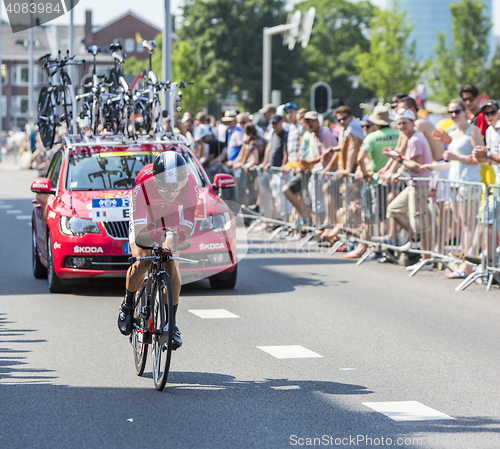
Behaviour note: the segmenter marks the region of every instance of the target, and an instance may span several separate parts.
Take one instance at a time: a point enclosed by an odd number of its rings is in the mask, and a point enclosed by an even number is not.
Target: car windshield
[[[76,190],[110,190],[131,189],[137,175],[144,166],[153,162],[159,152],[154,151],[133,151],[119,152],[115,152],[97,153],[85,155],[73,155],[69,157],[68,172],[66,184],[67,189]],[[193,158],[188,152],[182,154],[187,163],[189,171],[193,174],[199,187],[204,187],[205,184],[198,167]]]

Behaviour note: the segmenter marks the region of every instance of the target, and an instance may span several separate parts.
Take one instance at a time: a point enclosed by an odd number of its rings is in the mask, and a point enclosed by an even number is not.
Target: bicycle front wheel
[[[51,99],[51,94],[45,85],[40,91],[38,103],[38,125],[41,139],[45,149],[49,150],[53,144],[55,136],[55,117],[54,108]]]
[[[174,319],[172,290],[169,277],[165,273],[158,276],[154,291],[152,326],[153,324],[152,346],[153,372],[154,383],[157,390],[162,391],[166,384],[170,365],[172,350]]]
[[[146,301],[147,303],[145,284],[143,284],[140,289],[137,295],[133,311],[133,325],[134,325],[130,339],[133,350],[134,358],[134,363],[137,375],[141,377],[144,372],[147,358],[148,346],[148,338],[149,316],[143,314],[144,310],[150,310],[148,309],[143,309],[146,305]]]

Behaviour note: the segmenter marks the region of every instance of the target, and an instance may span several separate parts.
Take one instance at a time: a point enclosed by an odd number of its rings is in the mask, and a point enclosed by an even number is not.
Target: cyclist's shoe
[[[177,325],[174,325],[173,332],[173,340],[172,349],[175,350],[181,347],[182,345],[181,333]]]
[[[120,307],[119,310],[118,323],[118,327],[120,331],[123,335],[128,335],[132,332],[133,322],[132,317],[133,311],[131,306],[123,302]]]

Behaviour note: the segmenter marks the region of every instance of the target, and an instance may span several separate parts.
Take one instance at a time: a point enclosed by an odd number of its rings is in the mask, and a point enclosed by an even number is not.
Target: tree
[[[187,42],[183,41],[178,41],[173,45],[172,52],[172,81],[188,81],[194,83],[183,89],[183,92],[181,105],[183,110],[195,111],[200,107],[206,106],[207,102],[211,99],[205,92],[210,86],[199,71],[195,58],[193,50]],[[162,36],[161,34],[156,37],[157,47],[153,53],[152,62],[153,72],[162,80]],[[124,72],[128,74],[133,74],[142,73],[143,69],[149,67],[149,60],[141,61],[137,60],[134,56],[127,59],[124,65]]]
[[[361,84],[373,90],[378,97],[387,100],[395,93],[401,92],[408,93],[414,89],[422,74],[428,68],[429,62],[419,62],[416,55],[416,46],[415,41],[409,42],[409,37],[413,27],[408,26],[405,14],[395,10],[383,11],[377,9],[373,19],[370,24],[370,40],[369,51],[356,55],[356,64],[359,71]]]
[[[488,38],[491,28],[491,19],[484,16],[485,4],[476,0],[462,0],[455,4],[449,4],[452,16],[452,31],[453,41],[451,45],[447,43],[444,33],[438,34],[438,43],[435,48],[436,54],[436,59],[430,85],[433,92],[432,98],[442,103],[448,103],[451,99],[456,97],[460,86],[466,84],[475,84],[481,91],[486,89],[489,77],[482,74],[486,67],[489,53]]]
[[[261,106],[262,88],[262,66],[263,28],[278,25],[286,22],[286,0],[186,0],[183,10],[183,21],[178,33],[180,39],[188,43],[192,48],[198,69],[210,86],[210,91],[215,94],[241,93],[242,89],[248,91],[248,98],[246,105],[251,111]],[[275,37],[272,54],[272,88],[282,90],[284,98],[290,98],[295,68],[297,64],[295,54],[281,45],[276,45]]]
[[[356,64],[356,55],[369,50],[368,29],[375,8],[367,1],[352,3],[346,0],[307,0],[296,5],[296,9],[306,11],[313,5],[316,10],[316,15],[309,44],[305,49],[298,48],[298,57],[299,63],[296,81],[304,84],[305,88],[302,97],[302,103],[309,104],[309,92],[313,84],[320,81],[328,83],[331,87],[333,98],[341,98],[357,112],[357,102],[354,98],[371,98],[372,92],[362,86],[357,92],[353,91],[349,77],[358,75]]]

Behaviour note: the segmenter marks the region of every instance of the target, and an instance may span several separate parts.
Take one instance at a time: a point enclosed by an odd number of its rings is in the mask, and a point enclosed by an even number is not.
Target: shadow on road
[[[391,438],[420,435],[480,436],[486,444],[471,447],[495,447],[486,443],[487,439],[497,438],[500,420],[487,417],[466,417],[451,421],[395,422],[380,414],[367,409],[355,410],[345,402],[349,396],[366,395],[372,393],[363,386],[324,381],[300,381],[288,379],[266,379],[260,382],[238,380],[233,376],[216,373],[188,372],[172,372],[164,393],[155,392],[150,379],[137,380],[136,385],[142,382],[143,388],[111,388],[73,387],[57,385],[0,385],[1,408],[0,418],[4,428],[0,432],[0,446],[12,448],[31,447],[61,447],[68,448],[95,447],[134,447],[219,448],[261,448],[290,447],[290,435],[305,437],[364,435]],[[397,446],[406,448],[431,447],[416,443]]]
[[[27,368],[26,356],[22,355],[31,351],[16,348],[22,344],[42,343],[47,340],[25,338],[31,333],[35,331],[31,329],[16,329],[13,321],[8,321],[6,314],[0,312],[0,384],[5,383],[13,384],[22,383],[31,383],[46,382],[55,378],[54,376],[42,375],[40,373],[48,373],[52,370]],[[14,344],[15,348],[9,347]]]

